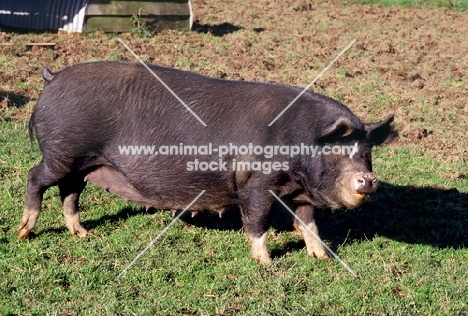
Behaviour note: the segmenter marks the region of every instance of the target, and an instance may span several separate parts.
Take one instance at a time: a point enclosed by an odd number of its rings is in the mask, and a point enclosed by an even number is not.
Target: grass
[[[374,172],[381,181],[380,189],[359,209],[354,211],[317,211],[317,219],[322,238],[359,275],[356,279],[335,260],[313,260],[308,257],[302,239],[292,229],[284,212],[278,212],[269,233],[269,246],[274,262],[268,266],[256,264],[249,256],[250,247],[235,213],[223,220],[211,217],[177,222],[120,280],[115,278],[131,261],[173,219],[168,212],[145,211],[88,184],[80,204],[83,225],[91,232],[84,240],[71,236],[65,227],[57,188],[46,191],[41,217],[30,240],[17,240],[16,233],[24,202],[27,171],[41,159],[36,145],[30,146],[27,135],[27,119],[41,89],[42,80],[38,74],[44,63],[55,71],[66,65],[74,50],[75,62],[93,59],[129,59],[125,49],[117,45],[115,36],[89,33],[77,38],[47,34],[10,34],[19,41],[53,41],[58,43],[54,50],[33,52],[23,47],[6,47],[0,56],[0,75],[5,82],[0,83],[0,305],[0,315],[333,315],[468,315],[468,249],[468,163],[465,146],[460,145],[460,135],[465,135],[466,115],[464,92],[467,79],[452,69],[465,69],[464,58],[457,58],[449,42],[444,42],[444,51],[455,56],[447,65],[438,61],[430,66],[431,56],[400,76],[393,73],[405,67],[414,56],[411,44],[426,41],[426,36],[405,38],[405,45],[397,46],[395,54],[380,45],[374,31],[369,34],[348,10],[338,19],[325,17],[336,15],[332,4],[308,11],[295,3],[294,7],[280,11],[285,15],[293,12],[297,24],[290,18],[278,23],[288,25],[276,31],[273,24],[261,32],[249,30],[251,22],[257,28],[266,27],[260,22],[264,10],[250,4],[236,22],[246,29],[221,37],[206,34],[166,33],[154,38],[130,38],[127,42],[141,51],[136,53],[183,68],[240,79],[274,81],[305,86],[335,56],[327,55],[331,45],[339,52],[359,28],[361,49],[353,48],[318,83],[316,90],[343,101],[369,120],[381,119],[388,113],[395,112],[401,141],[389,147],[376,148],[373,155]],[[201,23],[217,24],[220,15],[233,13],[227,9],[207,17]],[[318,20],[316,24],[299,23],[301,15],[310,14]],[[335,46],[326,36],[342,33]],[[409,82],[406,78],[417,73],[425,79]],[[343,27],[347,12],[353,18],[349,28]],[[453,29],[451,42],[465,37]],[[389,35],[398,43],[401,34],[397,30]],[[275,69],[267,70],[262,61],[267,61]],[[383,20],[383,30],[394,24]],[[402,23],[401,30],[414,28]],[[448,39],[433,33],[441,42]],[[351,34],[337,31],[351,28]],[[6,109],[2,97],[9,98]],[[336,29],[333,22],[343,23]],[[403,36],[417,36],[412,32]]]
[[[376,4],[385,6],[389,7],[396,6],[408,7],[417,6],[421,6],[427,8],[446,8],[454,10],[461,10],[463,11],[468,9],[468,1],[464,0],[342,0],[346,3],[361,4]]]

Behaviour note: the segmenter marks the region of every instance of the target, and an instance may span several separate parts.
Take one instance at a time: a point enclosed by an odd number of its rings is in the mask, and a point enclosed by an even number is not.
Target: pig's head
[[[351,209],[358,207],[366,197],[377,189],[378,181],[372,172],[372,164],[371,151],[373,146],[390,143],[398,134],[393,127],[393,115],[389,115],[385,120],[375,123],[362,123],[345,117],[341,117],[331,124],[325,127],[316,139],[321,152],[314,158],[308,160],[306,170],[303,174],[305,180],[304,186],[310,197],[320,205],[334,209],[343,207]]]

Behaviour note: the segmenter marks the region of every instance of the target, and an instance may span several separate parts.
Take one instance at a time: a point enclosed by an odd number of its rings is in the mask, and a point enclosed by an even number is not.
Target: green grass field
[[[223,4],[223,11],[214,0],[201,9],[201,0],[193,2],[200,24],[222,31],[218,25],[226,21],[244,27],[238,31],[220,36],[198,32],[165,32],[147,40],[131,34],[122,35],[136,52],[146,60],[227,78],[277,82],[305,86],[354,37],[359,41],[317,84],[313,89],[340,100],[366,120],[377,120],[394,111],[401,140],[390,146],[375,149],[373,153],[374,172],[381,182],[378,191],[358,210],[318,211],[317,220],[322,238],[359,277],[354,277],[335,260],[315,260],[308,257],[303,240],[292,228],[290,217],[278,208],[269,233],[268,245],[274,261],[266,266],[255,263],[250,256],[250,247],[235,210],[220,220],[216,214],[179,221],[118,280],[117,275],[173,220],[169,212],[148,211],[115,197],[92,185],[85,188],[80,204],[82,223],[91,233],[84,240],[71,235],[65,227],[57,188],[50,188],[45,195],[42,214],[29,240],[18,240],[16,235],[24,201],[27,171],[41,160],[37,144],[30,144],[27,133],[28,118],[42,88],[40,69],[46,65],[55,71],[69,64],[98,59],[133,59],[117,42],[115,34],[90,33],[73,36],[44,33],[0,32],[0,43],[13,42],[13,46],[0,46],[0,239],[0,315],[385,315],[468,315],[468,157],[466,141],[468,110],[466,106],[467,77],[466,36],[468,18],[466,14],[427,8],[393,9],[329,2],[313,3],[311,11],[296,1],[250,3],[240,0]],[[57,42],[55,48],[24,48],[21,42]],[[456,8],[465,8],[463,1],[451,1]],[[276,23],[261,24],[270,18]]]

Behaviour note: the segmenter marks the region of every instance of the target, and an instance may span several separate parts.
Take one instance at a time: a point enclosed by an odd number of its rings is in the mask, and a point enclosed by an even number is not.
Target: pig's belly
[[[202,191],[201,189],[188,199],[182,198],[175,192],[172,194],[156,194],[153,196],[146,196],[139,192],[130,182],[125,175],[114,167],[109,165],[103,165],[88,173],[84,180],[99,186],[105,190],[127,201],[131,201],[148,208],[153,207],[159,209],[165,209],[178,210],[185,209],[190,202]],[[209,210],[221,212],[221,211],[238,204],[237,200],[232,196],[225,195],[216,197],[212,196],[213,192],[209,192],[196,201],[189,209],[195,211]],[[187,189],[181,188],[184,192]]]

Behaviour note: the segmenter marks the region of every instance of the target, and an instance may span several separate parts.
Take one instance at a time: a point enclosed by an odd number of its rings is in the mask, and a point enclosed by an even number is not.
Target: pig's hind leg
[[[66,225],[72,235],[76,235],[80,237],[85,237],[87,234],[87,230],[83,228],[80,222],[79,208],[78,204],[80,195],[86,185],[83,175],[79,174],[72,174],[61,181],[58,185],[62,202],[63,207],[62,211],[65,219]]]
[[[58,180],[57,176],[49,169],[44,160],[42,160],[38,165],[30,169],[28,173],[27,194],[24,209],[18,231],[18,237],[23,238],[27,237],[31,230],[34,228],[40,214],[43,194],[48,188],[56,184]]]
[[[296,213],[297,217],[301,219],[302,223],[296,219],[294,221],[294,226],[301,231],[306,245],[307,251],[309,256],[313,258],[329,258],[328,254],[320,240],[318,228],[315,222],[314,215],[314,206],[307,204],[302,204],[297,206],[295,214]]]

